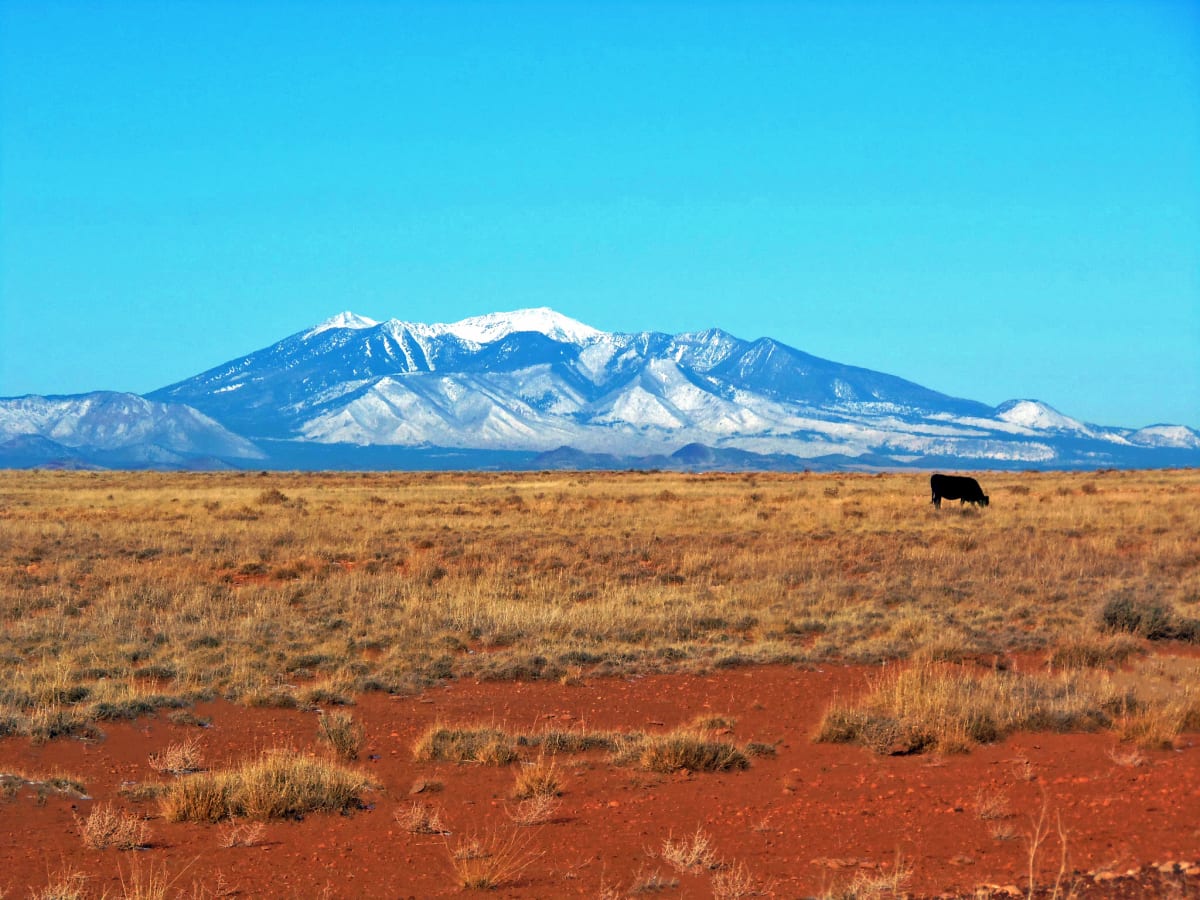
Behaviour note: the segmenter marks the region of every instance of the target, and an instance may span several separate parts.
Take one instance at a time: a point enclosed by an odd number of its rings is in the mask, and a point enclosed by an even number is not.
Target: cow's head
[[[989,498],[987,494],[982,494],[982,506],[987,507],[989,504]]]

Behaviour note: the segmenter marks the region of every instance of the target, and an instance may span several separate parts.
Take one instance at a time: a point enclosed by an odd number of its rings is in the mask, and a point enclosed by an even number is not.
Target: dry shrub
[[[511,829],[506,835],[496,831],[483,835],[471,835],[460,840],[452,847],[447,844],[450,866],[457,882],[462,888],[489,890],[515,883],[526,867],[543,854],[530,850],[528,832]]]
[[[744,862],[739,862],[712,873],[710,885],[715,900],[740,900],[740,898],[763,895],[767,891],[752,874]]]
[[[976,795],[975,807],[977,816],[982,820],[994,820],[1008,818],[1011,814],[1008,795],[1002,790],[997,788],[986,789],[981,787]]]
[[[83,871],[71,867],[67,867],[50,875],[48,884],[43,888],[31,891],[30,896],[31,900],[85,900],[87,893],[85,888],[88,877]]]
[[[257,845],[261,839],[266,825],[262,822],[228,822],[218,830],[218,846],[228,849],[238,847],[252,847]]]
[[[442,810],[439,806],[423,804],[415,801],[409,807],[397,810],[394,814],[394,819],[400,827],[411,833],[418,834],[448,834],[441,817]]]
[[[455,728],[433,725],[419,738],[414,746],[414,758],[419,761],[475,762],[493,765],[506,765],[518,759],[515,738],[502,731],[491,727]]]
[[[341,812],[359,805],[359,795],[372,786],[370,780],[359,773],[325,760],[286,749],[275,749],[235,769],[190,775],[172,783],[160,801],[162,812],[169,821],[215,822],[232,817],[246,817],[260,820],[299,817],[311,812]]]
[[[689,872],[719,869],[722,864],[713,847],[709,836],[698,827],[696,831],[691,837],[678,840],[669,837],[664,841],[660,853],[662,859],[681,872]]]
[[[542,794],[529,797],[520,801],[515,810],[506,811],[508,816],[516,825],[524,827],[543,824],[552,820],[561,805],[561,801],[554,795]]]
[[[679,886],[679,879],[668,876],[664,876],[658,869],[648,873],[641,871],[635,877],[629,889],[629,895],[638,895],[656,893],[669,890],[673,890]]]
[[[318,719],[318,737],[329,745],[337,756],[346,761],[357,760],[365,744],[365,728],[349,714],[341,712],[321,713]]]
[[[194,737],[181,742],[169,744],[164,750],[149,757],[149,763],[152,769],[161,774],[182,775],[200,771],[203,767],[203,754],[199,739]]]
[[[84,844],[91,849],[102,850],[111,847],[121,850],[134,850],[147,846],[149,838],[149,826],[143,819],[133,814],[116,810],[108,804],[95,806],[86,819],[75,818]]]
[[[630,758],[643,768],[653,772],[670,773],[686,770],[696,772],[710,772],[746,769],[750,766],[747,756],[732,743],[714,740],[706,733],[685,728],[675,730],[662,735],[647,736],[633,744],[617,758],[620,763]]]

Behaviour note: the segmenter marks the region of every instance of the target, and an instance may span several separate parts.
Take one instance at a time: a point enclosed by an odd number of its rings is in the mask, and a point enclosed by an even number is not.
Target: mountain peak
[[[517,332],[534,332],[542,334],[554,340],[567,343],[585,343],[604,333],[546,307],[538,307],[505,312],[492,313],[468,318],[438,327],[461,339],[479,344],[490,343]]]
[[[1048,429],[1064,431],[1085,432],[1090,431],[1085,424],[1060,412],[1042,401],[1028,399],[1010,400],[996,408],[996,417],[1011,424],[1033,429],[1043,430]]]
[[[380,323],[369,318],[358,315],[350,311],[344,311],[322,322],[306,333],[304,337],[311,337],[328,330],[337,329],[364,329],[374,327]]]

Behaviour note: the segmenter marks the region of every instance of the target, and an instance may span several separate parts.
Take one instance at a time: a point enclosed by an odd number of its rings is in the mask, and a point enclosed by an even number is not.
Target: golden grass
[[[505,765],[515,761],[518,757],[515,738],[501,730],[491,727],[463,727],[457,728],[434,724],[416,742],[413,749],[415,759],[421,761],[432,761],[473,762],[494,765]]]
[[[948,752],[968,750],[973,744],[997,741],[1015,730],[1094,730],[1112,725],[1114,717],[1137,701],[1107,680],[1071,673],[1054,676],[976,669],[924,660],[879,678],[869,693],[855,702],[831,704],[817,730],[817,741],[859,743],[879,753],[900,754],[933,750]]]
[[[554,760],[547,760],[542,757],[519,770],[515,778],[511,796],[514,800],[525,800],[537,797],[553,797],[561,794],[563,783]]]
[[[989,473],[980,478],[993,500],[988,510],[931,509],[926,474],[871,475],[595,473],[0,473],[0,734],[94,738],[105,721],[160,713],[205,698],[306,707],[342,704],[364,691],[414,691],[449,677],[581,679],[605,674],[704,670],[752,663],[904,660],[923,650],[935,659],[956,660],[1013,651],[1050,649],[1068,634],[1082,643],[1061,653],[1055,667],[1120,666],[1130,642],[1200,637],[1200,472]]]
[[[346,761],[356,761],[365,744],[365,728],[348,714],[339,712],[321,714],[318,719],[318,737],[329,746],[336,756]]]
[[[458,885],[465,889],[490,890],[515,883],[528,865],[541,856],[543,852],[531,850],[528,835],[514,828],[505,833],[498,830],[483,834],[467,835],[452,845],[447,841],[447,851],[452,872]]]
[[[203,752],[199,739],[192,737],[180,742],[173,742],[161,751],[149,756],[149,764],[152,769],[161,774],[182,775],[200,771],[203,767]]]
[[[373,785],[364,775],[334,763],[287,749],[277,749],[268,751],[237,768],[189,775],[172,782],[159,800],[161,811],[168,821],[218,822],[228,818],[243,817],[258,820],[300,817],[311,812],[341,812],[359,805],[361,794]]]

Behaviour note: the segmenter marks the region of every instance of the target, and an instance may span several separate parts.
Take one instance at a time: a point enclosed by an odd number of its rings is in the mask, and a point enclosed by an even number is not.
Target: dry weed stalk
[[[1051,828],[1047,820],[1048,814],[1048,800],[1043,789],[1041,807],[1037,816],[1030,816],[1031,828],[1026,834],[1028,861],[1028,899],[1033,900],[1037,888],[1037,859],[1045,841],[1049,837]],[[1054,900],[1062,896],[1062,885],[1068,870],[1069,858],[1068,833],[1062,822],[1061,814],[1056,812],[1055,832],[1059,841],[1060,853],[1059,865],[1050,897]]]
[[[543,854],[530,849],[528,833],[514,828],[506,834],[496,831],[481,835],[471,835],[461,839],[453,848],[447,841],[447,850],[451,869],[459,885],[464,888],[490,890],[516,882],[527,867]]]

